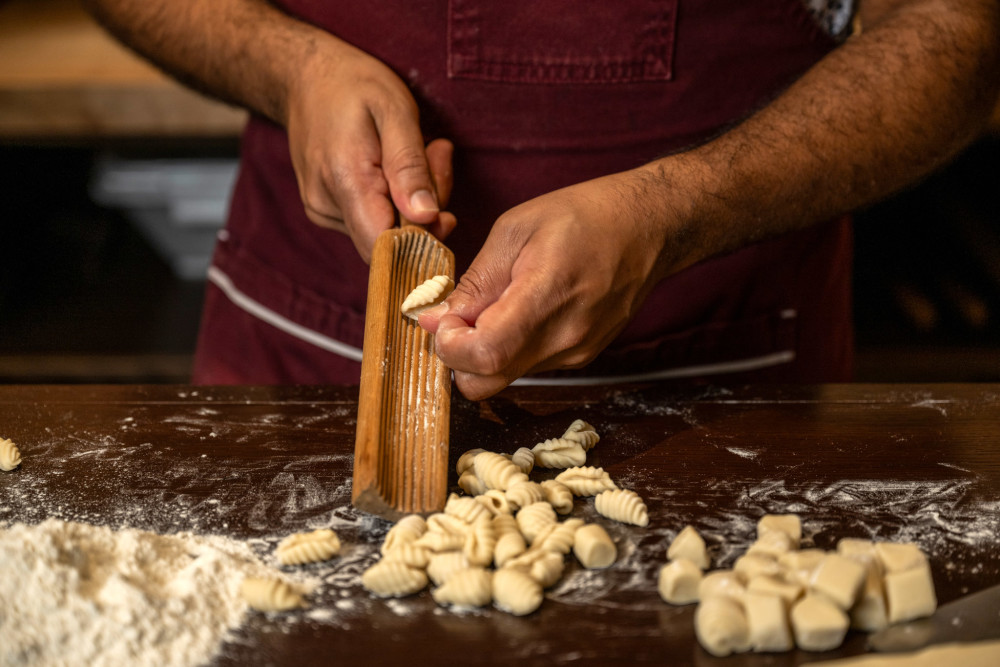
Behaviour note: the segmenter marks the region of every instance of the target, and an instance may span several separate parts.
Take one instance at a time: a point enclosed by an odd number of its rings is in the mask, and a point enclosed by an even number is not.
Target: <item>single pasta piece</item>
[[[888,623],[893,624],[925,617],[933,614],[937,604],[933,582],[929,565],[925,563],[902,571],[890,572],[884,577],[884,582],[888,611]]]
[[[383,560],[368,568],[362,575],[361,579],[363,587],[367,590],[381,597],[400,597],[417,593],[427,585],[428,577],[422,570],[410,567],[399,561],[389,560]]]
[[[459,487],[468,494],[474,496],[478,496],[482,495],[488,491],[488,488],[471,468],[464,472],[459,476],[458,483]]]
[[[563,438],[551,438],[535,445],[532,451],[535,457],[535,464],[540,467],[553,468],[567,468],[584,465],[586,458],[586,450],[579,442]]]
[[[756,652],[779,652],[788,651],[795,647],[787,616],[785,604],[781,598],[775,596],[750,592],[743,602],[748,625],[748,632],[750,647]]]
[[[304,606],[303,598],[286,582],[277,578],[245,578],[241,585],[241,594],[248,604],[254,609],[267,612],[276,611],[283,611]]]
[[[704,540],[692,526],[688,525],[678,533],[669,546],[666,555],[669,560],[684,558],[694,562],[701,570],[708,570],[710,562]]]
[[[886,573],[902,572],[922,566],[927,565],[926,557],[917,545],[910,543],[899,543],[879,542],[875,544],[875,551]]]
[[[427,519],[427,533],[442,533],[465,536],[473,530],[471,524],[460,517],[442,512],[430,515]]]
[[[741,604],[732,598],[724,596],[717,596],[702,599],[695,613],[695,632],[701,646],[712,655],[723,657],[735,653],[747,651],[750,647],[748,623]]]
[[[475,496],[475,500],[484,506],[493,517],[502,514],[510,515],[513,511],[508,501],[504,492],[496,489],[490,489],[481,494]]]
[[[6,471],[10,471],[20,465],[22,461],[21,454],[18,448],[11,439],[0,438],[0,470]]]
[[[703,577],[701,568],[695,563],[685,558],[678,558],[663,566],[659,572],[658,583],[658,590],[662,599],[667,602],[676,605],[685,605],[698,601],[698,591]]]
[[[776,531],[785,533],[791,539],[791,549],[797,549],[800,545],[802,531],[800,518],[794,514],[786,514],[784,515],[765,515],[758,521],[757,528],[757,536],[758,540],[764,537],[770,532]]]
[[[599,514],[614,520],[642,527],[648,526],[649,522],[648,512],[646,506],[639,495],[632,490],[616,489],[602,492],[595,499],[595,508]]]
[[[339,539],[332,529],[321,529],[308,533],[298,533],[288,536],[279,543],[276,549],[276,554],[279,562],[283,565],[293,565],[324,561],[339,553],[341,544]]]
[[[492,573],[482,567],[468,567],[454,571],[443,584],[432,592],[432,596],[437,603],[442,605],[449,604],[458,607],[480,607],[490,603],[492,596]]]
[[[585,524],[582,518],[571,518],[543,529],[535,539],[532,545],[532,549],[552,551],[565,555],[570,552],[574,544],[576,531]]]
[[[383,562],[388,561],[398,561],[412,568],[425,569],[428,565],[432,553],[430,549],[419,546],[413,543],[405,543],[399,545],[385,554],[382,559]]]
[[[492,515],[488,508],[479,502],[473,497],[463,497],[453,493],[449,497],[444,508],[444,513],[461,519],[470,524],[472,524],[480,518],[488,518]]]
[[[879,567],[872,563],[867,566],[866,580],[857,601],[850,611],[851,627],[862,631],[873,632],[885,628],[888,624],[888,611],[883,580],[879,573]]]
[[[546,480],[540,483],[541,488],[544,496],[544,500],[550,504],[557,513],[562,514],[568,514],[573,510],[574,498],[572,491],[564,483],[554,480]]]
[[[426,532],[427,526],[425,521],[421,515],[411,514],[400,519],[388,532],[384,540],[380,550],[383,555],[387,553],[399,545],[415,541]]]
[[[497,537],[491,520],[487,517],[483,517],[474,524],[473,529],[467,536],[464,544],[463,551],[470,563],[474,565],[484,566],[490,564],[493,560]]]
[[[530,449],[525,447],[521,447],[512,455],[510,460],[518,467],[520,471],[527,475],[532,471],[535,461],[535,457],[533,451]]]
[[[554,511],[550,505],[542,500],[531,504],[518,511],[515,516],[518,527],[528,543],[532,543],[541,530],[547,526],[556,523],[556,516]]]
[[[845,613],[823,596],[809,594],[796,603],[791,610],[790,616],[796,644],[799,648],[809,651],[824,651],[831,650],[841,645],[849,625],[849,620]]]
[[[554,479],[570,489],[575,496],[594,496],[606,490],[611,490],[617,488],[606,471],[599,467],[588,466],[570,468],[558,474]]]
[[[748,581],[760,575],[779,576],[782,574],[782,568],[776,560],[772,558],[758,554],[744,554],[734,561],[733,569],[740,574]]]
[[[786,581],[797,583],[803,586],[807,586],[811,583],[814,571],[826,556],[826,552],[821,549],[807,549],[798,551],[791,551],[778,557],[779,573]]]
[[[704,600],[710,597],[729,597],[741,603],[747,592],[743,577],[737,572],[730,570],[717,570],[705,575],[699,585],[698,595],[700,600]]]
[[[578,442],[587,451],[593,448],[600,439],[593,426],[581,419],[577,419],[569,426],[562,436],[562,438]]]
[[[410,293],[404,300],[400,309],[403,315],[416,321],[420,313],[442,302],[454,288],[454,282],[451,277],[444,275],[439,275],[431,278],[415,288]]]
[[[539,483],[528,481],[523,481],[514,484],[509,487],[505,493],[506,498],[512,511],[516,511],[533,503],[545,500],[544,492]]]
[[[437,554],[431,554],[426,571],[429,578],[436,585],[441,585],[446,582],[451,575],[460,570],[470,567],[470,564],[464,553],[460,551],[453,551]]]
[[[823,594],[826,598],[837,605],[841,610],[846,612],[853,606],[864,583],[867,573],[864,566],[844,556],[831,552],[823,559],[813,575],[811,583],[812,591]]]
[[[476,448],[465,451],[456,462],[456,474],[460,476],[464,473],[472,468],[475,456],[487,450],[481,448]]]
[[[499,536],[494,548],[494,555],[493,560],[496,567],[501,568],[512,559],[524,553],[527,548],[526,542],[520,532],[515,530],[514,532],[508,532]]]
[[[461,551],[464,547],[467,538],[466,534],[460,534],[445,532],[433,531],[429,531],[412,543],[416,546],[427,549],[433,553],[442,553],[452,551]]]
[[[764,575],[760,575],[750,580],[746,587],[748,592],[773,596],[781,598],[789,606],[799,599],[804,592],[804,587],[798,583],[786,581],[779,577]]]
[[[789,552],[794,548],[792,538],[782,531],[774,530],[764,534],[748,547],[746,553],[762,555],[776,559],[782,555]]]
[[[614,563],[617,553],[615,545],[605,530],[599,524],[588,524],[581,527],[575,532],[573,550],[574,554],[580,563],[587,569],[598,569],[607,567]]]
[[[495,572],[493,579],[493,599],[495,604],[499,609],[518,616],[529,614],[539,607],[543,598],[542,586],[530,576],[518,568],[511,568],[505,567]]]
[[[561,554],[551,551],[531,550],[509,561],[504,565],[505,569],[513,568],[519,569],[527,574],[544,588],[548,588],[556,583],[564,570],[564,559]]]
[[[520,471],[516,465],[501,455],[491,452],[482,452],[473,457],[473,469],[479,478],[488,489],[497,489],[505,491],[515,483],[528,481],[527,475]]]

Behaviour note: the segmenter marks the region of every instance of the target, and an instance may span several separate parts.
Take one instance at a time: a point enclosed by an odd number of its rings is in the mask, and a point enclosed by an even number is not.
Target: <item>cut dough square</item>
[[[761,555],[776,559],[782,555],[789,552],[794,548],[792,538],[782,531],[777,530],[773,530],[760,537],[748,548],[746,553]]]
[[[699,566],[686,558],[680,558],[672,561],[661,568],[658,579],[658,590],[662,599],[667,602],[676,605],[683,605],[697,602],[699,587],[702,581],[702,572]]]
[[[801,522],[799,517],[794,514],[787,514],[783,515],[765,515],[758,521],[757,528],[757,538],[760,539],[770,532],[777,531],[785,533],[792,541],[792,548],[798,549],[801,541]]]
[[[787,651],[794,648],[794,644],[785,605],[781,598],[771,595],[750,592],[745,596],[744,605],[748,626],[750,647],[757,652],[774,652]]]
[[[794,605],[791,611],[791,621],[797,646],[808,651],[825,651],[834,649],[841,644],[849,626],[849,619],[836,605],[820,595],[809,594]]]
[[[936,608],[936,597],[929,565],[926,564],[900,572],[890,572],[884,579],[886,598],[888,609],[888,622],[892,624],[924,617],[931,615]]]
[[[731,598],[719,596],[702,600],[695,613],[695,631],[700,644],[712,655],[723,657],[735,652],[743,652],[749,649],[749,631],[742,605]]]
[[[867,568],[866,579],[857,601],[850,611],[851,627],[860,630],[871,632],[880,630],[888,625],[887,607],[882,578],[879,573],[880,567],[875,560]]]
[[[918,546],[912,543],[896,543],[880,542],[875,544],[875,550],[884,568],[886,573],[900,572],[926,565],[927,561],[925,556]]]
[[[704,600],[710,597],[722,596],[732,598],[741,603],[746,593],[746,588],[743,576],[731,570],[718,570],[704,575],[699,587],[699,599]]]
[[[816,569],[826,556],[826,552],[820,549],[809,549],[798,551],[793,551],[779,557],[778,561],[783,573],[783,578],[790,582],[798,583],[804,586],[808,586]]]
[[[737,559],[734,564],[734,570],[739,573],[748,581],[758,576],[767,575],[775,576],[781,574],[781,568],[775,559],[758,554],[745,554]]]
[[[747,586],[747,591],[751,593],[762,594],[778,597],[786,602],[789,607],[794,602],[804,593],[804,588],[801,584],[787,582],[780,578],[773,576],[762,575],[752,579]]]
[[[692,526],[688,525],[678,533],[669,546],[667,552],[667,559],[672,560],[682,558],[690,560],[702,570],[707,570],[710,564],[704,540]]]
[[[822,561],[813,576],[811,584],[812,590],[821,593],[839,606],[841,610],[847,611],[854,605],[866,575],[866,568],[855,561],[835,553],[830,553]]]

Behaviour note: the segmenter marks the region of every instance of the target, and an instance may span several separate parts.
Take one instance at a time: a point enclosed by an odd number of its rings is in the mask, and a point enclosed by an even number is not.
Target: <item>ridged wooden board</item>
[[[449,369],[442,364],[434,350],[434,337],[400,312],[400,305],[411,290],[436,274],[454,278],[454,257],[451,251],[421,227],[411,225],[382,232],[376,242],[371,260],[356,438],[352,499],[357,508],[394,520],[405,514],[439,512],[446,504],[451,381]]]

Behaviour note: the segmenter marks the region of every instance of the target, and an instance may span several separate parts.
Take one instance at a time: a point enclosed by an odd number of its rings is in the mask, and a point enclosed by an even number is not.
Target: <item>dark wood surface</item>
[[[322,582],[308,611],[276,615],[252,614],[218,657],[218,665],[405,664],[666,664],[789,665],[863,652],[864,636],[853,632],[839,651],[712,658],[695,644],[692,607],[666,606],[656,594],[655,579],[670,539],[689,522],[707,537],[715,566],[728,566],[753,539],[755,521],[764,513],[796,512],[803,518],[805,543],[831,549],[842,536],[917,541],[930,556],[939,599],[943,603],[1000,581],[1000,385],[845,385],[816,387],[674,390],[652,387],[521,388],[475,405],[455,397],[452,410],[452,462],[466,449],[477,447],[510,452],[560,434],[574,418],[587,419],[603,436],[588,462],[608,469],[620,485],[639,491],[650,507],[650,528],[626,527],[596,516],[591,501],[579,500],[573,514],[603,523],[619,545],[619,561],[607,571],[584,572],[570,560],[563,580],[550,590],[539,612],[519,619],[491,609],[457,614],[437,607],[427,592],[395,602],[371,598],[360,588],[359,573],[374,560],[388,523],[350,508],[350,480],[357,402],[357,388],[203,388],[156,386],[0,386],[0,436],[14,439],[25,460],[17,472],[0,474],[0,522],[37,523],[49,517],[169,533],[185,530],[248,540],[266,561],[280,537],[301,530],[332,526],[346,543],[340,559],[304,569]]]

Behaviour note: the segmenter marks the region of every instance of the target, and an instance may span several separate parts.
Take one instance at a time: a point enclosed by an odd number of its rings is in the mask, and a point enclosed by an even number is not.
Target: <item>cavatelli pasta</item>
[[[595,499],[595,508],[599,514],[614,520],[642,527],[648,526],[649,521],[647,508],[640,496],[633,491],[622,489],[615,489],[602,492]]]
[[[535,457],[535,464],[540,467],[553,468],[568,468],[576,466],[582,466],[586,461],[586,449],[578,442],[563,438],[551,438],[535,445],[532,451]]]
[[[491,511],[484,505],[477,501],[474,497],[460,496],[456,494],[451,494],[448,499],[444,508],[444,513],[461,519],[472,525],[478,518],[491,518]]]
[[[563,438],[577,442],[582,445],[585,451],[588,451],[596,445],[600,438],[593,426],[582,420],[577,419],[569,426],[563,435]]]
[[[423,569],[427,567],[432,551],[426,547],[422,547],[413,543],[405,543],[399,545],[385,554],[382,561],[398,561],[410,567],[414,568]]]
[[[245,578],[241,585],[241,593],[244,599],[251,607],[260,611],[282,611],[304,606],[302,597],[286,582],[277,578]]]
[[[426,571],[429,578],[436,585],[442,585],[455,572],[470,567],[468,560],[462,551],[453,551],[436,554],[431,554]]]
[[[460,476],[464,473],[472,468],[475,456],[487,450],[481,448],[476,448],[465,451],[456,462],[456,474]]]
[[[475,456],[473,466],[476,474],[487,488],[505,491],[511,486],[518,482],[528,481],[527,475],[523,473],[510,461],[501,455],[490,452],[483,452]]]
[[[17,467],[22,461],[21,454],[18,448],[12,440],[8,439],[0,438],[0,470],[6,471],[10,471]]]
[[[467,494],[474,496],[479,496],[485,493],[489,490],[476,474],[473,469],[470,468],[459,475],[458,484]]]
[[[505,495],[510,507],[514,511],[531,504],[535,502],[543,501],[545,497],[542,488],[538,483],[529,481],[515,483],[506,490]]]
[[[545,527],[556,523],[556,516],[554,511],[550,505],[542,500],[531,504],[521,509],[515,516],[518,527],[527,542],[532,543],[536,537]]]
[[[569,488],[575,496],[592,496],[607,490],[618,488],[606,472],[600,467],[587,466],[570,468],[558,474],[554,479]]]
[[[540,483],[540,485],[544,496],[544,500],[550,504],[557,513],[562,514],[568,514],[572,511],[574,502],[574,496],[572,491],[566,485],[559,481],[555,480],[546,480]]]
[[[525,572],[518,568],[502,568],[494,573],[493,580],[493,600],[497,607],[514,615],[526,615],[536,610],[542,602],[543,594],[541,585]]]
[[[400,308],[403,315],[412,319],[416,320],[421,312],[443,301],[454,288],[454,280],[447,275],[438,275],[427,280],[412,290],[404,300]]]
[[[339,553],[341,544],[339,539],[332,529],[321,529],[308,533],[298,533],[288,536],[279,543],[276,549],[276,555],[281,565],[295,565],[307,563],[325,561]]]
[[[493,560],[495,547],[497,539],[492,522],[487,517],[474,524],[472,532],[467,535],[463,548],[463,552],[471,564],[483,566],[490,564]]]
[[[501,514],[505,514],[509,515],[513,511],[508,501],[504,492],[495,489],[491,489],[481,494],[475,496],[475,500],[487,508],[491,515],[495,516]]]
[[[565,555],[569,553],[573,546],[575,533],[584,523],[583,519],[573,518],[552,526],[552,529],[539,534],[533,543],[532,548],[537,549],[556,552]]]
[[[530,550],[506,563],[503,569],[519,569],[527,574],[544,588],[548,588],[556,582],[562,574],[564,567],[564,556],[554,551]]]
[[[426,522],[421,515],[411,514],[400,519],[388,532],[384,540],[380,550],[382,554],[385,554],[399,545],[415,541],[426,532],[427,528]]]
[[[530,474],[534,466],[535,458],[533,451],[526,447],[521,447],[511,455],[511,460],[518,468],[522,472],[527,475]]]
[[[400,561],[390,560],[383,560],[368,568],[362,575],[361,580],[364,588],[377,595],[384,597],[399,597],[417,593],[427,585],[428,580],[427,576],[422,570],[410,567]]]
[[[454,571],[441,586],[432,592],[432,596],[438,604],[449,604],[461,607],[480,607],[490,603],[492,596],[492,573],[482,567],[468,567]]]
[[[493,562],[497,568],[502,567],[513,558],[522,555],[527,549],[527,545],[522,534],[516,530],[502,534],[498,537],[494,547]]]

